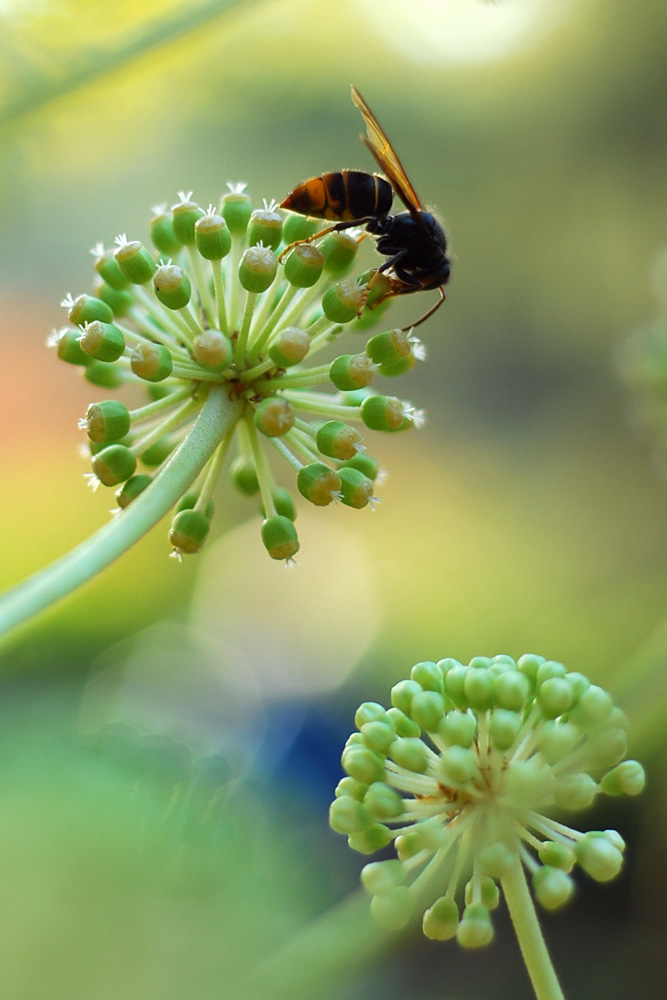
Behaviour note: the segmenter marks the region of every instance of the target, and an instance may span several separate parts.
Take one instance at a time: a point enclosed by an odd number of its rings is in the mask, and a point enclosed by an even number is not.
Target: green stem
[[[529,891],[520,857],[517,854],[510,870],[501,880],[501,885],[526,967],[538,1000],[564,1000],[564,996],[551,961],[537,917],[534,903]]]
[[[0,597],[0,635],[5,636],[8,632],[82,585],[124,553],[164,516],[199,474],[220,442],[240,418],[246,401],[235,398],[230,399],[225,387],[212,387],[199,415],[190,432],[152,483],[119,515],[92,536],[63,557]]]

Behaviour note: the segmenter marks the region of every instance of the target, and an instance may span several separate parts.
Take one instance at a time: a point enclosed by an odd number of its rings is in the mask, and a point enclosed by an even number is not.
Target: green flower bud
[[[249,459],[239,454],[233,461],[230,466],[230,476],[233,483],[238,490],[244,495],[249,497],[257,495],[260,490],[256,469],[254,463]]]
[[[430,908],[425,911],[422,925],[425,936],[433,940],[445,941],[456,937],[459,925],[459,913],[457,905],[453,899],[442,896],[434,902]]]
[[[124,404],[116,400],[107,400],[92,404],[88,408],[85,419],[87,433],[90,440],[99,443],[107,443],[118,441],[128,433],[131,423],[129,411]]]
[[[195,338],[193,344],[193,354],[197,362],[204,368],[211,371],[222,371],[230,366],[233,358],[233,349],[230,339],[221,331],[211,328],[204,331]]]
[[[403,881],[404,871],[402,863],[396,859],[367,864],[361,871],[361,880],[367,892],[372,895],[381,895],[389,892]]]
[[[421,732],[420,726],[413,720],[397,708],[390,708],[387,714],[395,728],[396,735],[402,737],[419,737]]]
[[[355,713],[354,720],[355,724],[359,730],[366,724],[370,722],[381,722],[386,723],[388,719],[387,711],[379,704],[375,702],[363,702],[357,709]]]
[[[330,378],[335,387],[343,391],[351,391],[366,387],[371,384],[375,375],[375,366],[366,355],[359,354],[355,355],[341,355],[333,361],[329,373]]]
[[[197,219],[194,229],[196,247],[201,256],[208,260],[221,260],[230,252],[232,240],[230,231],[224,218],[217,214],[206,214]]]
[[[86,324],[79,341],[81,348],[85,353],[99,361],[107,362],[114,362],[122,356],[125,350],[125,341],[122,331],[112,323],[107,323],[96,320]]]
[[[448,746],[442,753],[440,761],[440,772],[446,781],[455,783],[459,785],[466,785],[477,773],[477,767],[472,750],[456,745]]]
[[[173,230],[176,238],[183,246],[192,246],[195,242],[195,223],[205,214],[200,206],[186,197],[171,207]]]
[[[496,708],[489,721],[489,731],[492,743],[496,750],[506,751],[513,745],[521,729],[521,718],[518,713],[504,709]]]
[[[493,664],[493,660],[489,657],[483,656],[475,656],[470,661],[468,665],[471,670],[487,670],[491,668]]]
[[[135,303],[135,299],[133,293],[125,289],[116,289],[102,281],[95,285],[95,295],[109,307],[115,317],[121,317],[129,314]]]
[[[316,437],[317,448],[323,454],[343,461],[352,458],[358,452],[358,448],[363,439],[361,435],[357,429],[338,420],[331,420],[324,423],[318,430]]]
[[[464,691],[465,684],[468,672],[468,668],[458,663],[454,663],[449,668],[445,674],[445,692],[458,709],[467,709],[469,706]]]
[[[545,658],[535,654],[525,654],[518,659],[517,664],[518,669],[527,676],[530,681],[534,682],[540,665],[545,662]]]
[[[538,688],[537,697],[545,717],[553,719],[566,712],[572,703],[572,690],[565,677],[553,676],[540,683],[538,676]]]
[[[511,847],[501,841],[497,841],[484,847],[478,852],[477,857],[480,872],[494,879],[501,879],[507,873],[514,861],[514,853]]]
[[[146,341],[138,344],[133,349],[130,360],[132,371],[140,378],[150,382],[159,382],[170,376],[173,369],[172,357],[168,349],[164,346]]]
[[[548,766],[535,757],[528,760],[515,759],[510,762],[506,772],[506,786],[510,794],[514,796],[517,801],[525,805],[531,802],[540,801],[552,793],[556,782],[556,777]]]
[[[614,765],[621,761],[627,751],[627,737],[624,729],[613,727],[596,733],[590,738],[589,751],[589,761],[591,767],[606,768]]]
[[[339,782],[335,792],[337,797],[348,795],[360,802],[362,802],[368,786],[346,775]]]
[[[377,781],[382,781],[384,777],[384,764],[381,756],[367,747],[358,745],[352,745],[345,748],[341,758],[342,765],[347,774],[359,781],[369,785]]]
[[[375,824],[370,829],[351,833],[348,838],[348,843],[351,849],[363,854],[371,854],[387,846],[390,842],[392,838],[390,829],[382,824]]]
[[[80,329],[68,328],[62,328],[57,334],[56,350],[59,359],[69,364],[81,366],[85,367],[91,363],[91,357],[82,351],[79,341],[80,333]]]
[[[464,682],[464,694],[471,708],[478,712],[483,712],[489,709],[493,703],[494,695],[494,676],[487,667],[481,667],[477,669],[469,669]]]
[[[617,875],[622,865],[622,853],[609,837],[599,832],[589,832],[575,846],[575,855],[582,868],[593,878],[597,881],[604,882],[609,881]]]
[[[163,211],[158,211],[153,217],[150,222],[150,233],[152,242],[158,251],[168,257],[175,255],[181,250],[181,244],[175,236],[171,212]]]
[[[329,812],[329,824],[336,833],[348,834],[360,830],[367,829],[373,825],[373,819],[363,804],[348,796],[342,796],[332,801]]]
[[[356,239],[348,233],[342,231],[330,233],[323,242],[320,248],[325,259],[325,271],[332,276],[340,276],[349,271],[355,261],[359,246]]]
[[[571,714],[572,719],[583,729],[591,729],[607,721],[612,710],[612,702],[607,692],[594,685],[590,685],[580,694],[576,705]]]
[[[386,721],[374,720],[363,724],[360,731],[363,738],[364,744],[374,751],[385,754],[396,736],[395,730],[392,723],[387,719]]]
[[[416,358],[412,354],[393,364],[380,364],[378,367],[379,374],[385,377],[398,377],[412,370],[416,367]]]
[[[189,303],[191,296],[191,285],[188,277],[184,270],[177,265],[169,264],[163,264],[158,267],[153,275],[153,283],[156,296],[160,302],[168,308],[174,310],[182,309]]]
[[[269,348],[269,355],[276,365],[281,368],[288,368],[299,363],[305,359],[310,349],[311,342],[308,334],[304,329],[292,326],[288,326],[280,332]]]
[[[245,235],[252,212],[251,198],[241,190],[235,190],[223,195],[221,213],[225,220],[232,235],[237,236]]]
[[[457,745],[468,749],[472,745],[477,729],[476,719],[472,713],[453,710],[447,713],[438,726],[438,734],[451,746]]]
[[[118,505],[121,509],[125,509],[152,481],[152,476],[142,473],[134,475],[124,483],[115,495]]]
[[[334,323],[346,323],[354,319],[362,308],[363,303],[364,289],[353,279],[344,279],[332,287],[328,288],[322,299],[322,309],[327,318]]]
[[[257,405],[254,415],[254,423],[258,430],[267,437],[278,437],[290,430],[294,423],[295,413],[289,402],[282,397],[274,396],[266,399]]]
[[[341,488],[341,481],[338,474],[322,463],[312,463],[301,468],[297,475],[297,487],[302,496],[317,506],[326,506],[339,495]]]
[[[71,322],[78,326],[83,326],[94,321],[99,321],[103,323],[111,323],[113,319],[113,313],[110,307],[106,303],[95,297],[87,295],[79,295],[71,305],[68,311],[68,317]],[[64,301],[71,302],[71,298]]]
[[[423,690],[419,684],[412,680],[403,680],[392,687],[391,692],[391,704],[407,715],[411,716],[411,707],[414,697]]]
[[[267,519],[263,522],[261,533],[263,543],[271,558],[278,560],[290,560],[299,550],[299,542],[297,533],[292,520],[284,516],[278,515]]]
[[[344,462],[344,467],[353,468],[359,471],[367,478],[374,482],[377,478],[380,471],[380,467],[378,461],[366,452],[359,452],[350,459]]]
[[[565,667],[561,662],[550,660],[544,660],[538,667],[535,677],[538,688],[547,680],[553,678],[564,678],[567,672]]]
[[[372,498],[374,486],[373,482],[356,469],[349,466],[342,466],[338,471],[340,482],[341,502],[350,507],[358,509],[365,507]]]
[[[389,749],[388,756],[399,765],[411,771],[422,773],[426,771],[428,761],[427,754],[427,749],[424,743],[419,738],[402,738],[398,737],[391,745]]]
[[[106,284],[115,290],[123,290],[129,285],[128,281],[122,273],[115,258],[113,250],[107,250],[101,252],[95,259],[94,264],[94,268]]]
[[[414,909],[414,901],[407,887],[398,885],[387,893],[374,896],[371,902],[371,910],[377,922],[387,929],[396,930],[403,928],[409,921]]]
[[[366,352],[369,358],[378,365],[393,366],[412,356],[412,345],[409,333],[401,329],[395,329],[372,336],[366,344]]]
[[[106,389],[115,389],[121,386],[125,380],[125,374],[120,366],[104,362],[89,359],[90,362],[84,370],[84,378],[92,385]]]
[[[645,783],[645,773],[643,767],[636,760],[625,760],[603,776],[600,783],[602,792],[608,795],[616,796],[620,795],[633,796],[638,794],[643,790]]]
[[[362,273],[357,279],[360,284],[365,288],[373,281],[367,296],[367,315],[369,310],[377,309],[376,302],[393,293],[392,279],[386,274],[374,268]],[[383,310],[382,305],[380,307],[380,313],[375,312],[375,318],[378,318]]]
[[[523,706],[530,689],[530,683],[526,675],[515,669],[510,669],[496,677],[494,687],[495,704],[500,707],[515,712],[519,711]]]
[[[399,398],[380,395],[373,395],[365,399],[361,406],[361,414],[364,424],[369,428],[375,430],[391,431],[401,429],[405,416],[405,406]]]
[[[251,246],[261,243],[265,246],[274,250],[281,244],[283,221],[281,215],[275,211],[268,209],[259,209],[252,212],[248,227],[248,241]]]
[[[182,554],[197,554],[202,547],[210,528],[210,522],[203,512],[192,509],[186,509],[178,512],[173,520],[169,534],[169,540],[175,550]]]
[[[111,444],[99,451],[95,456],[92,463],[92,470],[102,484],[109,487],[118,485],[133,476],[136,469],[136,458],[126,446],[118,444]]]
[[[553,841],[544,841],[538,852],[538,856],[543,865],[561,869],[567,873],[571,871],[574,866],[576,859],[573,851],[561,844]]]
[[[488,910],[481,904],[473,904],[466,907],[457,931],[457,941],[463,948],[474,948],[483,947],[489,944],[493,938],[493,928]]]
[[[243,288],[252,293],[260,293],[266,291],[274,281],[277,269],[277,258],[271,249],[259,246],[253,246],[244,251],[239,268],[239,280]]]
[[[403,800],[399,794],[382,782],[377,782],[370,785],[364,800],[364,805],[375,819],[384,820],[391,820],[396,818],[404,812]]]
[[[320,250],[311,244],[305,243],[296,246],[286,259],[284,269],[285,277],[290,284],[298,288],[309,288],[316,284],[323,272],[325,261],[324,256]]]
[[[283,240],[286,246],[288,246],[302,240],[306,240],[317,233],[321,226],[321,220],[309,218],[295,213],[290,212],[285,219],[283,225]]]
[[[534,872],[532,882],[536,900],[547,910],[553,911],[560,908],[566,904],[572,896],[574,891],[574,882],[562,869],[545,866],[539,868]]]
[[[570,723],[559,720],[556,722],[550,721],[541,726],[537,734],[537,744],[544,759],[550,764],[555,764],[572,753],[580,738],[579,732],[575,726]]]
[[[410,678],[417,683],[425,690],[438,692],[444,694],[444,680],[442,672],[439,666],[433,661],[421,661],[412,666],[410,673]]]
[[[150,253],[140,241],[123,242],[115,253],[115,258],[122,273],[127,280],[133,284],[145,284],[151,280],[156,269],[156,265]]]
[[[593,803],[597,792],[597,784],[589,774],[581,773],[568,775],[560,779],[555,790],[555,800],[558,805],[571,810],[579,810],[587,808]]]
[[[425,731],[431,733],[437,732],[438,728],[444,717],[445,709],[445,703],[444,696],[436,691],[422,691],[413,697],[411,708],[411,718]]]

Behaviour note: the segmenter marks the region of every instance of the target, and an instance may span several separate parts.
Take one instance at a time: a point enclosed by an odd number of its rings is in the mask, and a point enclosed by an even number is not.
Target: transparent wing
[[[366,102],[353,84],[351,90],[353,102],[361,112],[366,127],[367,137],[361,137],[392,185],[392,186],[415,220],[423,227],[424,223],[419,214],[423,207],[402,165],[389,140]]]

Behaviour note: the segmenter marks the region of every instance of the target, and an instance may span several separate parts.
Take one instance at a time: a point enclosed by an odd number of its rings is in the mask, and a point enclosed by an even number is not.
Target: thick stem
[[[510,870],[501,880],[501,885],[526,967],[538,1000],[565,1000],[547,949],[538,921],[534,903],[529,891],[520,857],[517,855]]]
[[[241,416],[246,401],[229,397],[227,387],[212,387],[191,431],[174,453],[156,479],[118,516],[89,538],[63,557],[0,597],[0,636],[5,636],[9,631],[82,585],[124,553],[163,517],[196,478],[220,442]]]

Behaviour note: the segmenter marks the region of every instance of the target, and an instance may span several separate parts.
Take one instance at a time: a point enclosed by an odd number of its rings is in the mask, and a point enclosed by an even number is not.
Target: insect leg
[[[311,243],[327,235],[332,232],[336,232],[366,224],[374,219],[374,217],[368,217],[359,219],[342,221],[327,227],[308,237],[293,242],[285,247],[278,256],[278,262],[282,262],[283,258],[292,250],[299,245]]]
[[[407,249],[403,248],[392,257],[387,260],[377,268],[365,287],[358,313],[360,317],[366,306],[367,299],[372,288],[381,273],[391,268],[406,255]],[[374,303],[379,305],[382,299]],[[385,295],[383,298],[389,297]]]

